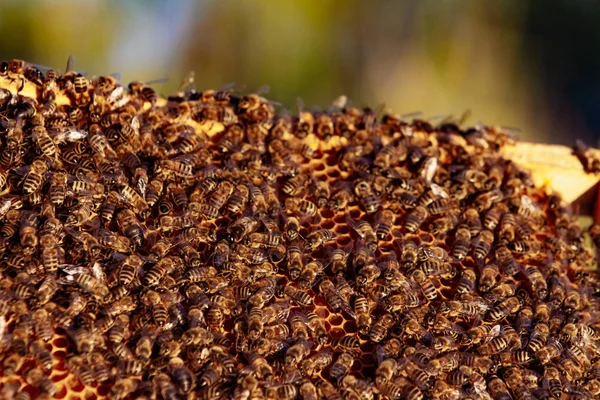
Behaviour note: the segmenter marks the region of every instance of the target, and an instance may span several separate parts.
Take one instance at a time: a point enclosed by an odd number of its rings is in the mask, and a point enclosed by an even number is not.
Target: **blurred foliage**
[[[0,6],[0,59],[18,58],[64,70],[68,54],[76,54],[77,70],[85,70],[89,76],[119,72],[123,82],[169,78],[167,83],[155,85],[164,95],[174,91],[183,77],[191,70],[195,71],[197,89],[217,88],[233,81],[240,92],[254,91],[267,83],[271,89],[268,97],[295,111],[296,97],[301,97],[306,105],[326,107],[333,98],[346,93],[353,105],[378,107],[382,103],[387,110],[402,114],[420,110],[425,117],[443,114],[460,115],[468,109],[472,112],[471,124],[477,120],[521,128],[523,139],[570,144],[576,136],[593,143],[600,129],[600,68],[600,57],[595,50],[600,40],[600,3],[591,0],[559,1],[408,0],[404,1],[322,0],[282,1],[276,0],[150,1],[146,0],[112,1],[3,0]]]

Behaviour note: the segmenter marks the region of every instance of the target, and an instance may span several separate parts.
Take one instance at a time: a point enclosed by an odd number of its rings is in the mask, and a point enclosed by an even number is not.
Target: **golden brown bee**
[[[118,212],[116,216],[117,223],[121,232],[131,240],[134,245],[138,246],[142,246],[145,239],[144,230],[142,226],[133,212],[126,208]]]
[[[421,206],[418,206],[413,210],[409,213],[405,221],[404,225],[407,232],[415,232],[427,218],[429,214],[426,208]]]
[[[45,162],[41,160],[34,160],[31,165],[29,169],[23,180],[23,194],[31,194],[36,192],[41,189],[42,186],[45,181],[48,168]]]
[[[306,245],[309,250],[314,250],[319,247],[330,241],[335,239],[335,233],[329,230],[321,229],[310,233],[306,238]]]
[[[306,307],[310,306],[313,302],[312,298],[305,292],[291,286],[287,285],[282,292],[293,301],[297,303],[301,306]]]

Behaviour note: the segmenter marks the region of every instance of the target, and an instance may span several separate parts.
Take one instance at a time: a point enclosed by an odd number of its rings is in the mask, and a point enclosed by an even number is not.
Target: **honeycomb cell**
[[[327,320],[334,326],[341,326],[343,322],[343,318],[341,316],[337,315],[331,315],[329,319]]]
[[[53,338],[52,345],[55,348],[67,348],[68,345],[68,341],[65,339],[67,338],[59,337],[54,339]]]
[[[334,228],[333,229],[336,233],[341,235],[345,235],[349,234],[351,229],[346,225],[342,225],[336,224]]]
[[[349,321],[344,322],[343,326],[343,330],[347,333],[356,333],[357,331],[357,327],[355,322],[351,320]]]
[[[103,397],[108,395],[110,391],[110,387],[107,385],[99,385],[96,390],[99,396],[103,396]]]
[[[332,338],[340,338],[346,335],[343,329],[342,328],[334,327],[332,326],[329,333]]]
[[[359,209],[356,208],[349,211],[349,216],[354,219],[357,220],[361,218],[362,213],[360,209]]]
[[[346,215],[343,213],[337,213],[333,218],[334,222],[343,226],[345,226],[346,222]]]
[[[335,213],[333,210],[329,209],[322,209],[319,211],[321,218],[328,220],[332,220],[334,217]],[[334,223],[337,223],[338,221],[333,220]]]
[[[90,392],[86,392],[84,396],[85,400],[95,400],[99,397],[94,393]]]
[[[337,169],[330,169],[332,168],[328,169],[326,173],[328,177],[334,179],[340,177],[340,171]]]
[[[351,242],[353,240],[347,235],[341,235],[336,238],[336,241],[339,246],[344,246]]]
[[[86,388],[78,378],[74,376],[70,376],[67,381],[67,385],[69,389],[70,392],[83,392]]]
[[[327,308],[323,307],[317,307],[319,308],[315,308],[315,312],[319,317],[323,319],[327,319],[329,317],[330,313]]]
[[[64,386],[61,386],[55,395],[54,399],[63,399],[67,397],[68,392],[67,388],[63,385]]]
[[[318,171],[324,171],[327,165],[321,162],[315,162],[311,164],[313,165],[312,166],[313,170]]]
[[[333,229],[336,225],[334,221],[332,220],[326,219],[321,222],[321,227],[324,229],[333,230]]]

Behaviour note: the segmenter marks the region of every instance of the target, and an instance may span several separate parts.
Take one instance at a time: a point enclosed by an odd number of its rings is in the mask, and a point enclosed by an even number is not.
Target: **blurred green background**
[[[521,128],[521,139],[570,144],[578,137],[594,145],[600,129],[600,23],[600,2],[594,0],[564,1],[409,0],[403,1],[331,0],[263,0],[165,1],[153,0],[108,1],[2,0],[0,4],[0,59],[16,58],[64,70],[69,53],[76,55],[76,69],[86,71],[89,77],[99,74],[120,73],[123,82],[169,78],[169,82],[155,85],[158,91],[166,95],[176,89],[186,72],[195,70],[197,89],[216,88],[236,81],[236,89],[247,93],[267,83],[272,89],[267,97],[294,111],[297,96],[308,106],[327,106],[333,98],[345,93],[354,106],[384,106],[399,114],[421,111],[425,117],[443,114],[461,115],[465,110],[472,110],[471,124],[477,121]]]

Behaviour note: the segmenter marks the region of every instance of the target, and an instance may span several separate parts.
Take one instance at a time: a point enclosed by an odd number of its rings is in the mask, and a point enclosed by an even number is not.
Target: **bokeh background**
[[[478,121],[520,128],[519,137],[528,140],[570,144],[578,137],[597,146],[600,130],[600,2],[595,0],[560,1],[412,0],[397,1],[349,0],[197,0],[160,1],[156,0],[103,1],[83,0],[0,0],[0,59],[18,58],[64,71],[69,54],[76,56],[76,69],[86,71],[89,77],[100,74],[120,73],[122,82],[168,78],[168,82],[156,84],[156,89],[164,95],[174,91],[188,71],[196,71],[196,89],[217,88],[234,81],[240,92],[253,91],[266,84],[270,86],[268,97],[293,112],[299,96],[308,107],[326,107],[337,95],[346,94],[354,106],[383,106],[398,114],[420,111],[424,117],[461,114],[471,110],[470,124]]]

